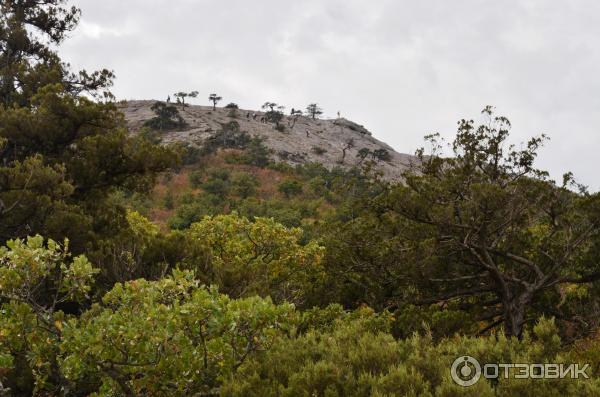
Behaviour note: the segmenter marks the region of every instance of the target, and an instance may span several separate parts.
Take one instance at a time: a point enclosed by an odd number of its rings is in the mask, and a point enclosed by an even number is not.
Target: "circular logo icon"
[[[461,356],[454,361],[451,368],[451,376],[454,382],[459,385],[465,387],[472,386],[480,379],[482,371],[479,362],[474,358],[470,356]]]

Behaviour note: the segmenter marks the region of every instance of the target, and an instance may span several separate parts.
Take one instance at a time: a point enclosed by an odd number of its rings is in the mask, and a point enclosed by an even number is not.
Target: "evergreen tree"
[[[319,116],[323,114],[323,110],[315,103],[312,103],[307,106],[306,110],[307,114],[309,114],[312,119],[316,119]]]
[[[80,11],[75,8],[64,8],[64,0],[32,1],[16,1],[2,0],[0,6],[0,114],[0,243],[12,238],[39,233],[59,241],[68,236],[74,252],[81,252],[86,245],[111,234],[124,223],[124,210],[110,203],[108,197],[117,189],[137,191],[147,190],[154,184],[154,175],[174,163],[176,156],[170,149],[158,147],[143,139],[129,137],[122,117],[106,90],[110,86],[112,73],[104,70],[90,74],[86,72],[73,73],[50,48],[61,43],[67,33],[76,27]],[[107,100],[99,102],[88,99],[84,91]]]
[[[210,100],[213,104],[213,111],[216,110],[216,106],[218,102],[222,100],[222,97],[214,93],[209,95],[209,102]]]

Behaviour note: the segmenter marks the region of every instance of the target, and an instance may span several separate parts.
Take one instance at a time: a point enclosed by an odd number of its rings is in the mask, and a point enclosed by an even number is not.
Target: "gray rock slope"
[[[362,126],[346,119],[313,119],[302,116],[295,121],[287,115],[281,123],[286,127],[284,132],[278,132],[271,123],[261,123],[262,112],[238,109],[235,118],[231,117],[230,109],[220,108],[213,109],[207,106],[187,106],[184,110],[179,107],[181,115],[189,125],[184,130],[164,132],[163,142],[184,142],[201,145],[204,140],[221,128],[221,124],[236,120],[240,125],[241,130],[263,139],[266,146],[273,150],[273,159],[294,164],[312,162],[320,163],[330,169],[336,166],[348,168],[359,164],[360,160],[357,156],[360,149],[365,148],[370,150],[385,149],[390,153],[390,161],[379,161],[377,165],[386,179],[397,180],[410,162],[415,160],[414,156],[398,153],[388,145],[376,139]],[[143,123],[154,116],[151,107],[155,100],[136,100],[121,103],[119,107],[124,114],[130,131],[135,133],[143,127]],[[342,150],[351,138],[354,143],[353,148],[347,149],[345,159],[342,164]],[[256,120],[252,117],[256,113]]]

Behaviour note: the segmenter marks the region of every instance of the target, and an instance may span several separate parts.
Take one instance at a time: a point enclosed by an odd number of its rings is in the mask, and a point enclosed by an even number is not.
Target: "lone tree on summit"
[[[185,100],[186,97],[195,98],[198,96],[198,91],[193,91],[188,93],[184,92],[179,92],[174,94],[174,95],[177,99],[178,103],[181,103],[184,109],[186,105]]]
[[[323,110],[315,103],[311,103],[313,104],[309,104],[306,109],[307,113],[311,116],[312,119],[316,119],[319,116],[323,114]]]
[[[216,110],[216,104],[223,99],[222,98],[222,97],[217,95],[217,94],[212,93],[214,94],[210,94],[209,99],[213,104],[213,111]]]

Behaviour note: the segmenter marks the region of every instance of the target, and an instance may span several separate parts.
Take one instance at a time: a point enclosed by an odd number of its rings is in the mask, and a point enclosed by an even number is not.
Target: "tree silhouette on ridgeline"
[[[216,110],[216,104],[222,100],[222,97],[214,93],[213,93],[211,94],[210,94],[208,99],[213,103],[213,111]]]
[[[188,93],[184,92],[178,92],[173,95],[177,98],[177,103],[182,105],[182,108],[185,108],[187,106],[186,102],[186,98],[195,98],[199,95],[198,91],[193,91]]]
[[[319,116],[323,114],[323,110],[319,107],[317,103],[312,103],[307,106],[306,111],[309,116],[313,119],[315,119]]]

